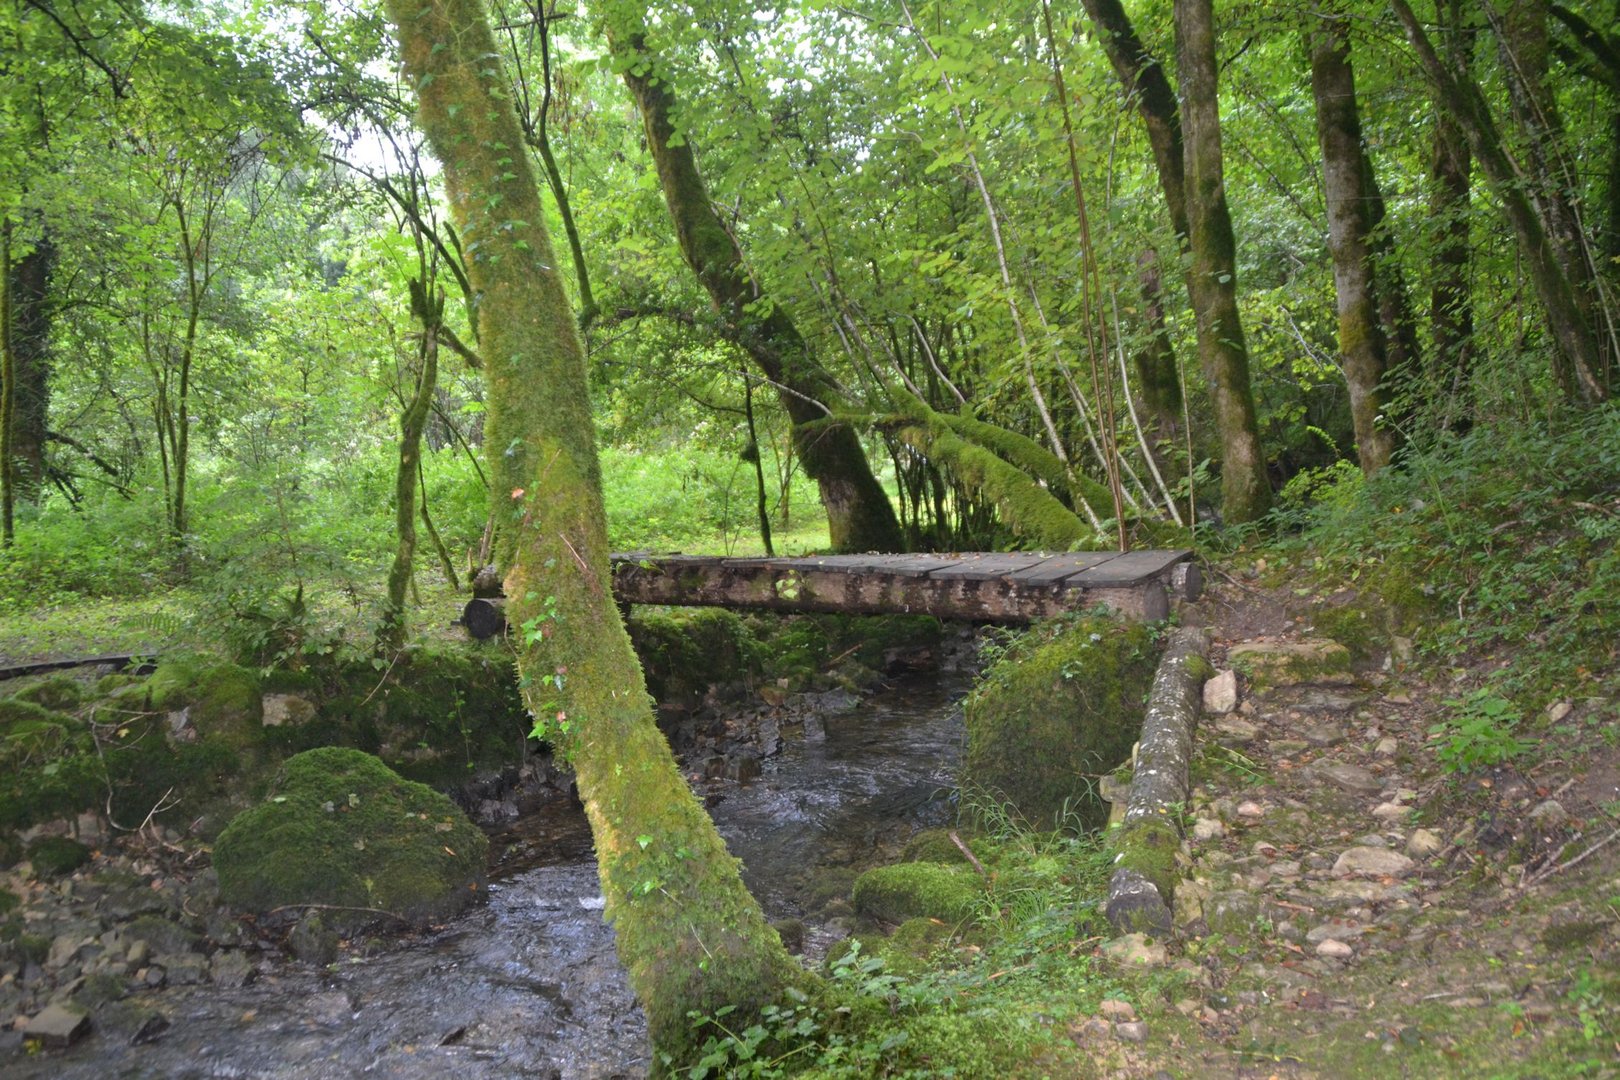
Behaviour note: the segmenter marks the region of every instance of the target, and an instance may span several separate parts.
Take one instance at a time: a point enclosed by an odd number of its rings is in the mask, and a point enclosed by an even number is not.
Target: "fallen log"
[[[1124,818],[1114,841],[1115,867],[1105,911],[1110,924],[1121,933],[1144,932],[1167,936],[1174,926],[1171,905],[1177,876],[1176,859],[1182,838],[1179,819],[1190,794],[1190,765],[1203,683],[1211,671],[1206,657],[1210,642],[1203,631],[1184,627],[1173,632],[1155,675],[1137,752]]]
[[[111,671],[123,671],[135,663],[135,674],[141,675],[150,674],[156,667],[150,654],[115,654],[79,658],[39,661],[0,668],[0,681],[31,675],[89,666],[105,666]]]

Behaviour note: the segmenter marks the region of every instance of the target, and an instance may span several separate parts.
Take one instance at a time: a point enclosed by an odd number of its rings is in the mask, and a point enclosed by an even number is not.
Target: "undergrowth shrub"
[[[1506,669],[1497,677],[1498,689],[1507,696],[1532,696],[1597,678],[1611,670],[1620,633],[1620,549],[1620,407],[1564,411],[1540,422],[1497,422],[1403,451],[1397,465],[1364,482],[1352,477],[1321,493],[1313,505],[1296,553],[1332,576],[1353,582],[1395,619],[1424,623],[1423,644],[1439,655],[1489,657],[1502,648],[1533,649],[1538,662]],[[1360,488],[1357,498],[1341,497],[1347,488]]]

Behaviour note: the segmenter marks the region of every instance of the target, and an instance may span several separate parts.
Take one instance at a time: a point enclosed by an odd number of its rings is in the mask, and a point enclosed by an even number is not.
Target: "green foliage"
[[[1430,744],[1435,750],[1440,761],[1450,772],[1473,772],[1498,766],[1529,749],[1530,744],[1514,735],[1521,717],[1514,705],[1488,686],[1476,689],[1463,697],[1446,699],[1447,716],[1429,728]]]
[[[1620,408],[1605,407],[1477,426],[1466,435],[1440,439],[1430,448],[1409,448],[1399,466],[1370,479],[1356,498],[1333,498],[1313,508],[1298,557],[1378,598],[1397,630],[1421,617],[1426,624],[1425,643],[1440,655],[1489,654],[1500,648],[1531,649],[1538,662],[1516,666],[1500,675],[1499,692],[1511,699],[1527,699],[1592,680],[1608,668],[1620,622],[1612,598],[1620,587],[1620,503],[1615,502],[1613,479],[1620,471]]]
[[[379,911],[416,924],[449,915],[478,897],[483,887],[487,841],[448,798],[423,785],[402,779],[372,756],[351,749],[325,748],[302,753],[285,762],[269,800],[237,816],[220,835],[213,850],[222,898],[238,908],[263,913],[286,906],[331,905],[355,910],[335,916],[341,925],[354,926],[374,920]]]
[[[1142,708],[1157,660],[1154,638],[1149,628],[1104,617],[1088,616],[1055,620],[1013,637],[992,652],[993,658],[965,705],[968,745],[962,771],[962,786],[986,790],[1010,805],[1023,820],[1036,828],[1060,825],[1071,812],[1095,826],[1105,814],[1095,791],[1095,779],[1125,759],[1139,736]]]

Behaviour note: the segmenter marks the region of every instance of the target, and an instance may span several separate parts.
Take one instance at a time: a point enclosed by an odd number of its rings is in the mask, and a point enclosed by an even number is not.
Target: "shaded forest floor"
[[[1351,674],[1290,680],[1256,690],[1248,679],[1234,712],[1203,717],[1188,824],[1193,867],[1176,901],[1180,932],[1164,969],[1143,968],[1132,980],[1150,1035],[1137,1046],[1097,1024],[1075,1037],[1089,1041],[1105,1077],[1550,1077],[1620,1075],[1620,840],[1620,777],[1620,731],[1610,699],[1560,700],[1529,728],[1536,744],[1508,766],[1448,774],[1430,744],[1430,729],[1478,671],[1387,660],[1375,652]],[[1184,616],[1213,630],[1217,669],[1240,641],[1283,642],[1317,638],[1303,597],[1219,572],[1207,596]]]

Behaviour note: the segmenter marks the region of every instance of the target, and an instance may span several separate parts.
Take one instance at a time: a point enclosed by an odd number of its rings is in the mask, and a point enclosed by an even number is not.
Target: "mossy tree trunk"
[[[452,213],[462,232],[478,318],[488,397],[487,443],[501,517],[500,551],[525,703],[572,764],[594,837],[606,907],[632,985],[645,1008],[655,1048],[679,1058],[692,1046],[686,1013],[737,1005],[744,1016],[773,1000],[786,985],[806,980],[741,882],[739,867],[682,777],[653,717],[642,673],[610,592],[607,537],[583,350],[547,238],[533,170],[519,150],[522,138],[484,10],[478,0],[389,0],[388,9],[401,41],[406,72],[418,92],[420,123],[441,162]]]
[[[1371,242],[1372,227],[1371,202],[1363,196],[1373,187],[1363,146],[1345,15],[1330,11],[1311,18],[1306,32],[1323,176],[1337,302],[1341,361],[1346,380],[1360,467],[1369,476],[1388,464],[1395,445],[1391,430],[1378,424],[1388,400],[1383,384],[1389,365],[1388,346],[1378,309],[1378,286]]]
[[[1145,126],[1173,228],[1192,257],[1186,281],[1195,317],[1201,366],[1212,391],[1215,419],[1222,446],[1223,517],[1232,524],[1256,519],[1269,508],[1270,489],[1259,441],[1243,333],[1236,305],[1235,248],[1223,187],[1212,15],[1209,0],[1179,0],[1174,9],[1181,84],[1180,105],[1160,62],[1146,49],[1119,0],[1082,0],[1121,83],[1135,102]]]
[[[749,272],[741,249],[713,207],[687,132],[676,133],[676,100],[670,85],[655,73],[656,57],[648,48],[637,9],[620,8],[608,16],[608,35],[615,60],[643,118],[648,145],[683,256],[711,298],[729,338],[742,349],[776,388],[793,425],[793,442],[806,473],[816,481],[827,513],[833,547],[846,551],[898,551],[905,547],[899,523],[889,499],[874,477],[855,430],[847,424],[824,422],[845,405],[845,395],[833,377],[815,358],[787,311],[765,296]]]
[[[1192,259],[1188,280],[1194,307],[1201,364],[1211,386],[1215,418],[1222,445],[1222,509],[1228,525],[1255,521],[1269,509],[1271,498],[1250,383],[1247,348],[1236,302],[1235,241],[1225,195],[1218,107],[1214,25],[1211,0],[1175,0],[1174,15],[1180,85],[1180,112],[1184,142],[1188,236]]]
[[[12,451],[14,437],[16,366],[13,342],[13,326],[11,281],[12,260],[11,253],[12,229],[10,221],[0,222],[0,544],[9,549],[14,541],[14,470]]]

